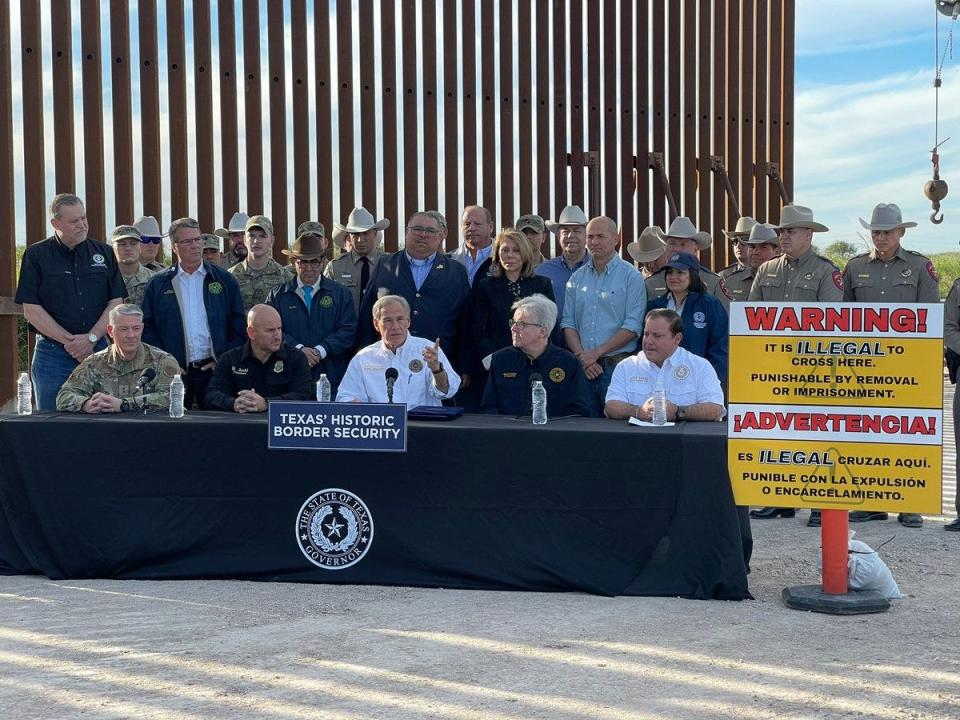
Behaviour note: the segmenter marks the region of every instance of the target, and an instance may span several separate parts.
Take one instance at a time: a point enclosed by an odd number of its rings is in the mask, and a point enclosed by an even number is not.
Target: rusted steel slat
[[[223,223],[227,222],[233,213],[239,210],[239,165],[237,75],[234,1],[218,2],[218,33],[219,51],[218,55],[220,91],[219,105],[217,109],[220,125],[222,202],[221,217]]]
[[[664,3],[654,0],[651,26],[650,30],[653,39],[652,60],[653,71],[651,87],[652,101],[653,145],[650,151],[664,153],[666,148],[666,43],[667,30]],[[652,195],[653,223],[663,228],[667,228],[672,218],[667,219],[666,206],[666,189],[657,174],[653,173],[653,191]],[[641,160],[646,168],[647,157],[643,157]]]
[[[713,0],[713,31],[714,35],[713,50],[713,83],[712,92],[713,96],[712,119],[713,142],[712,155],[721,157],[727,160],[727,88],[728,76],[726,71],[727,65],[727,0]],[[727,201],[723,184],[718,177],[713,177],[713,223],[715,243],[720,242],[721,230],[727,228]],[[724,236],[723,245],[724,266],[731,263],[731,250]]]
[[[637,0],[636,35],[636,97],[637,113],[634,166],[636,182],[637,226],[637,234],[653,222],[652,210],[649,198],[650,190],[650,172],[648,168],[649,136],[651,119],[649,78],[650,72],[650,45],[648,41],[649,25],[649,8],[647,0]]]
[[[496,98],[494,77],[494,70],[496,66],[495,45],[494,6],[493,0],[482,0],[481,7],[481,84],[482,90],[481,101],[482,143],[482,203],[496,219],[498,207],[496,192],[496,180],[498,172],[498,159],[496,153]],[[467,202],[472,202],[468,196]]]
[[[244,0],[243,9],[244,67],[245,142],[246,152],[246,166],[245,171],[247,190],[247,211],[250,215],[262,213],[264,209],[263,186],[263,134],[262,119],[263,107],[261,86],[260,39],[262,32],[259,19],[259,0]]]
[[[101,51],[100,12],[99,3],[92,0],[81,0],[81,35],[83,91],[85,195],[84,200],[91,237],[103,239],[106,234],[105,205],[102,72]]]
[[[566,15],[565,0],[554,0],[552,16],[553,22],[552,32],[553,42],[553,106],[554,128],[552,151],[554,166],[554,179],[551,196],[554,211],[553,218],[558,218],[563,207],[569,204],[570,196],[568,185],[569,172],[567,158],[570,143],[566,127],[568,112],[568,91],[566,65],[566,52],[565,23]],[[551,233],[553,255],[557,256],[561,252],[557,234]]]
[[[438,146],[436,139],[438,135],[437,122],[437,52],[436,5],[434,0],[421,0],[421,12],[422,25],[419,35],[421,44],[422,94],[422,124],[424,136],[424,163],[421,171],[424,185],[424,207],[432,209],[439,209]]]
[[[782,165],[783,137],[782,127],[783,91],[783,0],[771,0],[770,21],[769,76],[770,80],[769,101],[769,138],[768,153],[770,162],[779,164],[781,175],[783,171]],[[773,186],[770,181],[766,179],[767,199],[766,215],[761,219],[768,221],[770,217],[779,217],[782,200],[778,189]]]
[[[795,56],[795,15],[796,5],[795,0],[784,0],[783,21],[783,113],[782,117],[783,133],[783,147],[781,161],[781,174],[788,197],[792,200],[794,196],[794,130]]]
[[[584,60],[583,46],[589,44],[589,39],[585,36],[582,19],[582,0],[570,0],[570,36],[572,45],[570,53],[570,75],[569,79],[571,123],[570,136],[565,147],[571,167],[571,203],[583,207],[589,216],[591,210],[585,201],[584,182],[585,182],[584,157],[585,144],[584,129],[585,119],[583,85],[584,70],[583,66]]]
[[[51,63],[53,90],[53,106],[57,108],[54,126],[54,157],[56,184],[54,192],[74,192],[76,188],[74,133],[74,101],[72,43],[73,21],[71,4],[69,0],[50,0],[52,34]],[[10,7],[5,4],[8,13]]]
[[[0,407],[15,396],[19,357],[17,316],[5,314],[4,310],[21,309],[12,302],[16,284],[16,255],[17,233],[14,196],[12,89],[11,38],[10,8],[8,3],[0,3],[0,235],[0,296],[4,296],[0,302]]]
[[[637,224],[634,185],[634,124],[633,98],[634,94],[633,77],[636,66],[634,59],[633,41],[635,30],[631,2],[621,6],[620,31],[621,50],[618,63],[620,96],[619,116],[620,120],[619,155],[618,179],[615,185],[620,195],[621,213],[620,219],[621,229],[621,253],[625,253],[627,244],[637,237]]]
[[[190,215],[189,198],[190,194],[188,168],[187,137],[186,81],[184,21],[184,9],[182,0],[169,0],[167,10],[168,30],[167,34],[169,114],[170,164],[171,212],[174,219]]]
[[[111,53],[110,64],[111,69],[114,175],[113,180],[115,208],[115,215],[110,225],[134,222],[134,209],[132,114],[129,21],[128,3],[121,0],[111,0]]]
[[[728,0],[727,13],[727,59],[728,67],[726,75],[727,81],[727,149],[725,155],[726,170],[735,194],[742,208],[743,194],[740,187],[741,166],[740,149],[740,125],[741,117],[740,94],[740,13],[739,0]],[[732,203],[726,202],[728,223],[732,224],[736,222],[736,211]]]
[[[618,119],[617,92],[619,58],[615,51],[615,40],[617,32],[616,4],[611,0],[605,0],[603,7],[603,26],[606,30],[605,36],[609,38],[607,50],[604,54],[604,96],[595,116],[604,118],[603,148],[603,165],[604,171],[603,194],[601,202],[601,212],[615,219],[622,226],[627,210],[624,206],[622,216],[619,211],[619,162],[622,156],[618,144],[617,123]],[[596,16],[597,33],[599,37],[600,15],[595,9],[590,16]],[[621,244],[621,252],[625,251],[625,244]],[[596,131],[598,138],[600,130],[597,126]],[[599,145],[594,149],[601,150]]]
[[[741,21],[742,32],[741,41],[741,121],[740,129],[741,189],[739,195],[741,214],[754,216],[755,200],[754,170],[756,161],[755,146],[754,90],[755,72],[754,52],[755,34],[755,13],[754,0],[743,0],[741,7],[742,16]]]
[[[316,110],[314,114],[316,122],[317,164],[317,191],[319,220],[327,227],[332,227],[333,207],[332,119],[330,111],[331,105],[330,14],[326,3],[315,6],[314,15],[316,77]]]
[[[497,228],[511,225],[514,219],[514,168],[516,164],[513,148],[514,126],[514,111],[513,58],[512,48],[513,32],[511,0],[500,0],[499,33],[500,56],[499,60],[500,78],[500,88],[499,109],[501,128],[500,165],[501,192],[498,212],[494,216]],[[522,174],[528,172],[529,165],[521,169]]]
[[[682,84],[684,106],[681,118],[682,158],[682,172],[683,188],[676,188],[677,194],[681,196],[684,212],[699,226],[696,185],[698,181],[696,162],[697,150],[697,133],[698,117],[696,105],[697,101],[697,64],[695,60],[698,52],[696,31],[697,13],[697,0],[683,0],[683,53],[685,59]],[[709,262],[709,252],[704,254],[705,262]]]
[[[309,138],[309,81],[307,42],[307,17],[305,0],[291,0],[291,31],[293,80],[292,87],[293,133],[294,192],[294,208],[295,216],[285,237],[276,237],[275,246],[285,247],[291,242],[297,225],[311,217],[310,185]]]
[[[360,95],[360,103],[361,197],[357,199],[356,205],[362,205],[375,214],[378,208],[377,191],[377,150],[375,100],[377,90],[375,82],[375,51],[377,40],[374,35],[374,6],[372,2],[362,2],[359,9]]]
[[[214,140],[213,122],[214,112],[212,85],[211,17],[209,0],[195,0],[193,10],[194,80],[195,97],[194,101],[196,137],[196,170],[197,180],[196,203],[196,218],[205,232],[212,232],[218,225],[215,217],[213,144]]]
[[[518,6],[518,24],[516,32],[520,40],[518,44],[518,96],[516,100],[517,106],[519,153],[518,163],[519,171],[519,206],[515,215],[533,212],[533,181],[535,174],[533,159],[533,145],[534,139],[532,119],[535,101],[532,95],[532,71],[531,54],[533,50],[533,40],[538,34],[531,25],[531,2],[520,2]],[[515,217],[510,219],[510,224],[516,221]]]
[[[457,45],[458,41],[456,8],[453,3],[440,3],[443,11],[444,65],[444,100],[443,109],[445,148],[444,169],[444,212],[447,218],[457,217],[461,203],[458,178],[460,163],[459,155],[458,122],[460,111],[458,104],[457,71]],[[447,236],[446,250],[455,249],[457,239],[453,233]],[[465,165],[465,172],[472,172],[470,165]]]
[[[552,180],[550,173],[551,142],[550,131],[550,119],[551,111],[549,77],[549,44],[550,29],[547,25],[549,9],[548,0],[537,0],[536,9],[537,31],[530,30],[530,36],[535,38],[535,68],[537,92],[535,102],[531,97],[531,103],[536,131],[537,175],[537,198],[533,207],[535,212],[543,217],[551,216]],[[549,252],[548,248],[543,248],[543,252]]]
[[[385,251],[392,252],[398,249],[398,238],[402,237],[406,218],[400,216],[398,192],[397,87],[397,66],[395,41],[396,29],[394,0],[382,0],[380,6],[381,42],[381,75],[383,85],[381,99],[383,111],[382,118],[383,150],[383,187],[384,193],[383,208],[384,216],[391,220],[391,226],[384,234]]]
[[[284,8],[282,3],[271,2],[267,4],[268,20],[268,54],[269,76],[270,124],[271,219],[274,229],[275,238],[280,238],[280,242],[274,242],[273,253],[275,259],[285,262],[285,257],[281,252],[288,237],[288,201],[286,119],[285,36]]]
[[[336,162],[340,193],[339,196],[340,216],[346,219],[356,200],[354,157],[354,95],[352,54],[353,44],[346,40],[352,37],[352,3],[347,0],[338,0],[336,7],[338,41],[337,45],[338,71],[337,87],[339,112],[339,155]],[[409,34],[405,39],[415,37]]]
[[[755,130],[755,161],[754,165],[755,189],[755,201],[754,216],[762,220],[767,218],[768,196],[771,185],[766,175],[766,166],[769,160],[768,149],[769,116],[768,93],[768,21],[767,4],[769,0],[757,0],[756,11],[756,61],[756,77],[755,84],[756,90],[754,118]]]
[[[709,232],[714,239],[714,259],[719,263],[725,256],[723,249],[724,239],[718,228],[714,225],[711,212],[712,200],[712,190],[710,172],[710,156],[712,123],[711,110],[711,81],[712,51],[711,40],[713,32],[710,0],[703,0],[698,21],[699,38],[697,44],[699,74],[697,78],[698,93],[696,114],[697,132],[697,216],[700,229]]]
[[[140,0],[138,7],[138,26],[140,97],[141,107],[140,121],[141,127],[141,175],[143,198],[142,214],[155,216],[163,229],[165,224],[162,212],[162,193],[161,189],[162,163],[160,148],[160,102],[156,0]]]
[[[47,235],[46,196],[44,169],[44,112],[40,5],[32,0],[21,0],[21,24],[20,31],[22,87],[33,88],[34,92],[23,94],[23,138],[24,148],[30,148],[31,161],[24,163],[24,199],[26,218],[25,239],[28,244],[42,240]]]
[[[685,214],[686,210],[683,206],[684,197],[682,191],[685,178],[683,173],[681,136],[682,118],[681,110],[682,84],[681,66],[682,50],[682,33],[681,2],[668,3],[667,49],[668,54],[667,65],[668,74],[667,83],[668,100],[667,117],[667,142],[665,162],[667,178],[674,196],[677,200],[678,214]]]

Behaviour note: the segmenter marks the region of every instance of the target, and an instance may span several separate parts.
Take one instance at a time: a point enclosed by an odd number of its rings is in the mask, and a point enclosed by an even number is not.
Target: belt
[[[623,360],[631,356],[632,353],[623,352],[625,353],[620,353],[604,356],[598,359],[598,364],[605,368],[608,367],[615,366]]]
[[[206,365],[214,361],[214,357],[208,357],[208,358],[197,361],[187,363],[187,369],[201,369]]]

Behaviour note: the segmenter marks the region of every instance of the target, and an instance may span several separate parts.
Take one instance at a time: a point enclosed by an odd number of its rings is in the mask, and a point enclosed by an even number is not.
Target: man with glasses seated
[[[549,339],[557,320],[557,305],[543,294],[534,294],[519,300],[512,305],[513,314],[510,321],[512,345],[494,352],[481,404],[482,412],[521,416],[532,414],[531,376],[538,373],[546,391],[548,417],[575,415],[589,416],[591,403],[589,389],[580,363],[574,355],[552,344]]]
[[[56,398],[57,411],[96,414],[126,412],[150,409],[168,409],[170,400],[169,387],[172,379],[180,373],[180,367],[172,355],[141,341],[143,329],[143,312],[139,306],[129,303],[119,305],[111,309],[106,330],[113,342],[108,348],[90,355],[75,369],[61,388]],[[152,370],[152,379],[143,377],[146,370]]]
[[[403,250],[381,257],[363,296],[359,315],[358,346],[363,347],[375,341],[378,334],[371,321],[373,305],[379,297],[389,294],[404,297],[411,309],[409,331],[411,335],[433,341],[439,337],[441,347],[455,360],[459,359],[461,321],[470,289],[466,270],[461,263],[451,260],[440,251],[442,239],[442,227],[436,218],[422,212],[412,214],[407,224]]]
[[[120,273],[126,288],[125,303],[131,303],[139,306],[142,302],[146,286],[154,272],[141,264],[140,257],[141,234],[134,226],[122,225],[115,228],[110,239],[118,265]]]
[[[270,291],[266,303],[277,309],[282,321],[284,342],[300,351],[306,358],[314,381],[326,373],[334,393],[346,367],[349,354],[356,340],[357,320],[350,291],[335,281],[322,276],[326,246],[325,238],[308,229],[295,240],[292,250],[283,249],[282,253],[292,258],[296,277]]]
[[[143,302],[144,324],[144,341],[171,353],[184,369],[185,407],[204,409],[203,399],[219,354],[242,344],[246,338],[246,323],[238,282],[225,268],[202,260],[202,239],[198,222],[191,218],[180,218],[171,224],[169,234],[177,263],[172,267],[154,275],[146,289]]]

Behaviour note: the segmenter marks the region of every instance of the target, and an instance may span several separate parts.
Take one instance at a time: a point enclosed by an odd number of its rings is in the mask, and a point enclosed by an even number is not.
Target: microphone
[[[399,376],[397,369],[391,367],[386,369],[385,374],[386,386],[388,399],[388,403],[394,403],[393,397],[394,385]]]
[[[145,368],[136,385],[136,391],[141,391],[156,378],[156,371],[152,368]]]

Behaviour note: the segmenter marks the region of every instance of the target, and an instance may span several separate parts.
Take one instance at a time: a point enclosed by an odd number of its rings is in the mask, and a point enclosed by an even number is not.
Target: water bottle
[[[666,414],[666,401],[665,390],[663,385],[662,378],[658,378],[653,395],[653,403],[652,424],[659,426],[665,425],[667,421]]]
[[[331,402],[331,384],[326,374],[325,373],[321,375],[316,384],[316,400],[319,402]]]
[[[17,410],[17,415],[32,415],[32,384],[28,372],[21,372],[18,381]]]
[[[181,377],[178,373],[173,379],[170,385],[170,396],[169,415],[173,418],[182,418],[184,415],[184,404],[185,388]]]
[[[547,396],[542,381],[538,380],[533,382],[532,393],[532,422],[536,425],[542,425],[547,423]]]

